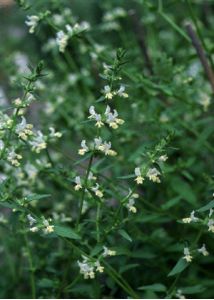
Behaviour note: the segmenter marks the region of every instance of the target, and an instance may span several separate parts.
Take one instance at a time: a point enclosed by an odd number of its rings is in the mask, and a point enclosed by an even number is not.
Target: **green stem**
[[[100,230],[99,226],[100,216],[100,212],[101,204],[99,201],[97,205],[96,221],[96,229],[97,239],[97,243],[101,242],[100,241]]]
[[[24,237],[26,245],[27,252],[29,265],[30,275],[31,290],[32,294],[32,299],[36,299],[36,294],[35,283],[34,268],[33,264],[32,255],[30,249],[27,235],[25,229],[23,229],[24,233]]]
[[[207,54],[209,53],[210,54],[203,37],[202,33],[198,24],[198,21],[196,17],[193,9],[192,6],[191,2],[189,0],[185,0],[186,3],[188,7],[189,13],[192,19],[196,29],[198,35],[203,46],[207,53]],[[209,55],[208,54],[208,58],[213,69],[214,69],[214,65],[212,59],[213,58]]]
[[[84,182],[84,184],[81,198],[80,203],[79,212],[76,226],[78,230],[80,220],[81,218],[83,206],[86,190],[88,179],[91,168],[94,155],[94,152],[93,152],[90,158],[87,170],[86,175]]]

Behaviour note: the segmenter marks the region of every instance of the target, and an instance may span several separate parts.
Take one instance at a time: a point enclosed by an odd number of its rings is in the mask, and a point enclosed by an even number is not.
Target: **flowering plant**
[[[213,212],[214,205],[213,194],[214,187],[212,158],[213,154],[213,120],[211,99],[214,88],[211,33],[212,18],[208,10],[200,22],[201,10],[208,7],[201,1],[145,1],[67,1],[17,0],[17,6],[9,8],[11,21],[21,32],[13,31],[0,49],[4,57],[2,64],[2,84],[0,88],[0,231],[2,239],[0,254],[5,273],[0,280],[1,296],[7,298],[75,298],[182,298],[194,295],[199,298],[213,298],[212,281],[214,217]],[[2,37],[8,29],[8,21],[4,18],[0,33]],[[186,4],[188,9],[185,16],[181,13]],[[13,20],[13,9],[17,16]],[[213,3],[207,5],[213,9]],[[188,19],[189,24],[182,25]]]

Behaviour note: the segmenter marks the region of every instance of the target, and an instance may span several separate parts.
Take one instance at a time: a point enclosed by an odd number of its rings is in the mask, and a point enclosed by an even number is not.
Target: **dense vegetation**
[[[16,3],[4,1],[0,9],[1,24],[0,69],[0,239],[0,298],[105,298],[213,298],[214,235],[213,196],[214,189],[213,146],[214,123],[212,102],[214,89],[213,61],[214,39],[213,24],[214,1],[192,0],[75,0],[17,0]]]

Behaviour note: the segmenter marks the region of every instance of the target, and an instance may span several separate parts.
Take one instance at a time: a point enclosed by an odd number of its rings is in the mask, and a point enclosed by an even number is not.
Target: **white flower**
[[[161,162],[165,162],[168,158],[168,156],[167,155],[164,155],[160,156],[158,160]]]
[[[103,257],[111,256],[115,256],[116,255],[116,251],[112,250],[111,250],[105,246],[103,246],[103,249],[104,251],[102,255],[103,255]]]
[[[182,219],[183,223],[187,223],[196,222],[199,220],[197,217],[195,217],[194,213],[195,215],[195,211],[192,211],[190,215],[190,217],[184,218]]]
[[[112,129],[116,129],[118,128],[118,124],[120,125],[124,123],[124,120],[118,118],[118,114],[116,110],[112,111],[114,112],[112,113],[109,106],[107,106],[106,109],[105,113],[106,119],[106,123],[108,123],[110,127],[114,128]]]
[[[81,147],[83,148],[79,149],[78,154],[80,155],[84,155],[87,151],[88,153],[89,149],[87,145],[86,144],[86,140],[82,140],[81,143]]]
[[[212,219],[209,220],[207,226],[208,224],[208,231],[212,231],[210,232],[214,233],[214,220]]]
[[[147,173],[146,175],[149,179],[150,180],[157,183],[160,183],[160,180],[158,176],[160,175],[160,172],[155,168],[150,168]]]
[[[141,171],[139,167],[137,167],[137,169],[136,167],[134,171],[136,176],[135,180],[137,183],[138,184],[143,184],[144,179],[141,174]]]
[[[75,182],[76,184],[74,188],[77,192],[79,190],[82,189],[81,181],[80,176],[76,176],[75,178]]]
[[[117,92],[117,95],[121,96],[119,97],[127,98],[128,96],[127,92],[126,94],[125,91],[125,86],[123,85],[122,84]]]
[[[33,225],[37,222],[35,218],[34,218],[29,214],[28,213],[27,217],[31,227]]]
[[[185,247],[184,249],[184,253],[183,260],[184,258],[187,262],[191,262],[193,258],[191,255],[188,247]]]
[[[45,234],[51,233],[54,232],[54,225],[50,225],[48,220],[44,220],[43,223],[44,227],[43,230]]]
[[[180,299],[185,299],[185,297],[182,293],[182,290],[180,289],[178,289],[175,296]]]
[[[104,92],[103,90],[106,99],[112,100],[110,99],[112,99],[114,94],[111,90],[110,86],[109,85],[105,85],[107,86],[104,86]]]
[[[27,19],[29,20],[25,21],[25,24],[30,27],[29,29],[29,33],[32,33],[30,34],[34,33],[35,29],[38,24],[39,20],[39,17],[35,15],[31,15],[33,16],[27,16]]]
[[[200,249],[198,249],[198,252],[205,256],[208,256],[209,254],[209,253],[206,248],[205,244],[204,243]]]
[[[29,142],[32,147],[32,151],[37,152],[35,153],[40,153],[41,151],[42,150],[46,148],[47,146],[46,142],[45,141],[44,136],[41,131],[37,131],[36,135],[33,137],[32,141]]]
[[[32,124],[28,124],[27,125],[26,120],[22,115],[22,118],[21,123],[17,124],[15,128],[15,131],[18,136],[19,137],[24,140],[27,140],[29,136],[33,135],[33,134],[32,130],[33,126]]]
[[[16,153],[14,149],[10,149],[12,150],[9,150],[7,157],[7,159],[13,166],[18,167],[20,164],[19,160],[23,159],[22,158],[22,156]]]
[[[91,180],[96,180],[97,179],[96,175],[95,177],[91,171],[89,173],[88,179]]]
[[[97,126],[99,128],[103,126],[104,124],[102,121],[101,115],[96,113],[95,110],[94,106],[90,106],[89,110],[90,116],[87,118],[96,120],[96,122],[95,126]]]
[[[137,212],[137,210],[135,206],[134,207],[135,201],[133,198],[130,198],[128,204],[127,202],[126,206],[130,212],[135,213]]]
[[[62,31],[58,31],[60,32],[57,32],[56,43],[57,43],[59,47],[59,51],[62,52],[64,52],[68,42],[69,36]]]
[[[94,192],[97,197],[102,198],[103,197],[103,193],[100,189],[99,191],[99,184],[97,183],[95,184],[97,185],[91,188],[93,192]]]
[[[99,150],[99,148],[102,144],[102,138],[100,137],[96,138],[94,140],[95,145],[95,149]]]
[[[94,265],[94,264],[89,262],[88,260],[89,259],[84,256],[83,257],[83,262],[77,261],[78,265],[80,269],[80,273],[83,274],[85,280],[86,279],[93,279],[95,278]]]
[[[57,133],[53,127],[51,127],[49,128],[50,134],[49,136],[53,138],[58,138],[62,137],[62,133],[58,132]]]
[[[102,273],[103,273],[104,269],[104,267],[100,265],[100,262],[98,261],[96,261],[94,265],[95,265],[96,269],[97,272]]]
[[[101,137],[97,137],[99,138],[95,138],[94,141],[95,145],[95,149],[99,150],[100,151],[105,153],[105,155],[107,155],[114,156],[118,154],[113,150],[111,148],[111,142],[107,142],[105,141],[103,142]]]

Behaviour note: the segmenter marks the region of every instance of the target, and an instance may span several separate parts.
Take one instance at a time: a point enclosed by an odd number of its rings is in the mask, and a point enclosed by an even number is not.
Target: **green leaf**
[[[52,288],[55,284],[55,282],[54,281],[47,278],[41,278],[43,279],[39,280],[38,285],[40,288]]]
[[[178,177],[174,177],[176,178],[172,178],[171,185],[172,189],[179,195],[184,199],[191,204],[193,204],[195,203],[197,199],[195,194],[192,188],[189,183],[182,179]]]
[[[55,225],[54,228],[55,233],[60,236],[63,237],[64,237],[72,239],[80,239],[80,237],[74,230],[70,228],[65,226]]]
[[[189,263],[185,262],[187,261],[182,258],[181,257],[173,268],[168,275],[169,276],[173,276],[177,274],[182,272],[182,271],[188,267]]]
[[[117,232],[123,237],[130,242],[132,242],[132,239],[129,235],[125,230],[122,229]]]
[[[128,174],[130,175],[126,175],[117,177],[119,179],[128,179],[133,178],[136,176],[133,174]]]
[[[33,194],[26,196],[24,199],[24,200],[29,201],[39,200],[45,198],[52,196],[49,194]]]
[[[166,291],[166,288],[163,284],[159,283],[155,283],[155,284],[143,286],[138,288],[140,290],[146,290],[158,292],[162,292]]]
[[[206,205],[197,210],[199,212],[203,212],[209,210],[214,207],[214,200],[213,200]]]
[[[131,269],[136,268],[140,266],[140,264],[129,264],[125,265],[124,264],[121,268],[120,266],[119,273],[121,273],[121,274]]]
[[[199,284],[199,285],[192,286],[181,288],[182,292],[182,293],[187,294],[195,294],[199,293],[204,292],[205,288],[204,286],[203,288],[203,286]]]

